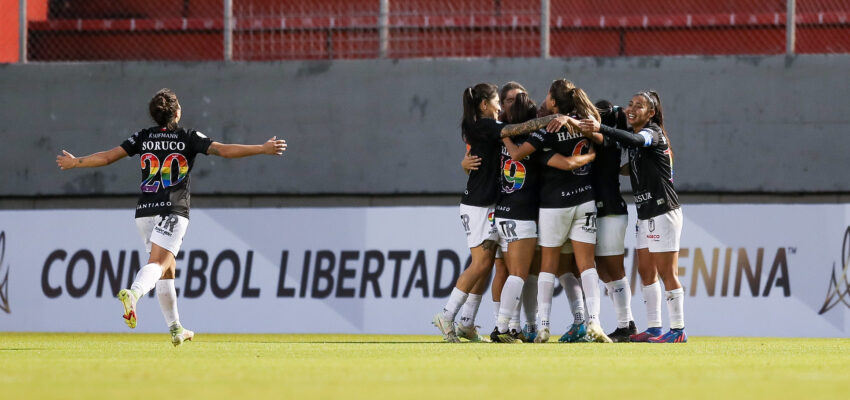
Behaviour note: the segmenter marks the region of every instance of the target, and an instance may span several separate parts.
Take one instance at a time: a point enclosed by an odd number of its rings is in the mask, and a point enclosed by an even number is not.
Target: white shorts
[[[171,214],[173,215],[141,217],[135,219],[138,230],[145,244],[146,252],[151,253],[152,242],[170,252],[177,257],[185,234],[189,224],[189,220],[185,217]]]
[[[488,240],[497,240],[497,236],[494,223],[494,206],[486,207],[478,207],[460,204],[460,216],[463,227],[467,237],[468,247],[471,248],[477,247]]]
[[[538,238],[537,225],[536,221],[507,219],[499,218],[495,220],[497,232],[499,236],[499,242],[502,253],[507,252],[509,243],[523,239]]]
[[[628,215],[609,215],[597,219],[597,240],[595,250],[595,256],[611,256],[624,254],[624,245],[625,235],[628,224]]]
[[[565,208],[543,208],[539,209],[540,232],[540,247],[561,247],[569,239],[587,243],[596,243],[596,210],[594,201],[590,201],[573,207]]]
[[[683,218],[681,208],[679,208],[658,216],[645,220],[638,220],[637,227],[637,249],[648,248],[650,252],[654,253],[661,252],[672,252],[680,250],[680,240],[683,223]]]
[[[502,247],[503,248],[507,249],[507,244],[501,236],[500,235],[497,239],[497,245],[495,254],[495,258],[498,259],[504,259],[504,255],[502,251]]]

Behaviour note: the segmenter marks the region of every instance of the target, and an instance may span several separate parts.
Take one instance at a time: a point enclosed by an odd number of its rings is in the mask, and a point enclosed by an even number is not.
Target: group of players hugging
[[[683,290],[678,278],[678,255],[683,218],[672,178],[673,153],[664,124],[661,98],[655,91],[643,91],[633,95],[624,109],[604,100],[592,104],[585,91],[564,78],[553,81],[539,109],[521,83],[509,82],[501,88],[485,82],[464,89],[461,134],[468,150],[461,164],[469,175],[460,206],[460,217],[471,253],[471,264],[460,276],[444,308],[432,320],[447,342],[474,341],[545,343],[550,340],[550,321],[556,278],[565,291],[574,320],[559,342],[636,342],[675,343],[688,341],[684,328]],[[647,329],[638,333],[631,311],[631,288],[624,269],[624,240],[628,222],[627,207],[620,194],[619,175],[629,175],[637,211],[637,246],[638,267],[647,314]],[[474,321],[493,268],[492,293],[496,308],[496,325],[489,337],[479,335]],[[614,305],[618,327],[607,335],[600,324],[601,278]],[[663,282],[670,323],[667,333],[662,332],[661,308],[662,291],[659,279]],[[526,326],[520,324],[521,309],[525,313]]]

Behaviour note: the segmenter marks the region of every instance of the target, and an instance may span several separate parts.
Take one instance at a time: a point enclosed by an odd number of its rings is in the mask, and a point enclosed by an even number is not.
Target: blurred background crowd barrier
[[[109,60],[230,61],[456,57],[541,57],[705,55],[829,54],[850,52],[850,0],[646,0],[641,2],[617,0],[219,0],[0,0],[0,62],[99,61]]]

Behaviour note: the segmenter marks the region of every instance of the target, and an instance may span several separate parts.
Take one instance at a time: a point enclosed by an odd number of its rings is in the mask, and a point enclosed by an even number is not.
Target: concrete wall
[[[462,89],[481,80],[500,84],[512,79],[524,83],[535,98],[542,99],[552,79],[565,76],[587,90],[592,99],[608,98],[622,105],[639,89],[655,88],[661,93],[675,154],[676,185],[682,192],[850,192],[847,131],[850,126],[850,56],[800,56],[788,59],[784,57],[720,57],[545,60],[533,59],[502,59],[382,60],[322,62],[165,64],[161,63],[1,65],[0,79],[0,196],[124,195],[137,192],[140,178],[137,160],[124,160],[103,169],[59,171],[53,159],[64,148],[78,156],[113,147],[136,130],[150,125],[146,101],[162,86],[176,90],[184,110],[183,125],[201,130],[217,141],[259,143],[274,135],[287,139],[289,149],[283,158],[261,157],[237,160],[200,157],[193,175],[193,192],[203,194],[450,194],[462,192],[466,179],[459,166],[463,150],[458,127]]]

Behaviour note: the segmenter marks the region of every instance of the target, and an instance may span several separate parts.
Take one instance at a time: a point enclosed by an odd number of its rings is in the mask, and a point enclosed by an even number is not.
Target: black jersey
[[[467,183],[461,203],[467,205],[481,207],[488,207],[496,203],[499,192],[499,183],[500,149],[502,144],[500,136],[504,125],[500,122],[490,118],[483,118],[476,121],[472,128],[465,134],[465,140],[470,147],[469,154],[480,157],[481,163],[478,169],[470,172]]]
[[[591,174],[592,162],[584,166],[571,171],[567,171],[547,166],[543,167],[540,202],[540,208],[564,208],[576,206],[594,200],[594,194]],[[569,157],[575,155],[585,154],[589,152],[592,143],[580,133],[570,133],[565,126],[560,131],[553,133],[548,132],[542,135],[542,140],[532,136],[528,141],[541,152],[541,163],[546,164],[554,155],[559,154]]]
[[[679,208],[680,204],[673,183],[672,159],[669,145],[660,127],[652,122],[636,134],[603,126],[599,131],[604,135],[608,136],[628,148],[630,175],[638,216],[642,220],[646,220]]]
[[[539,153],[535,152],[521,160],[513,161],[507,149],[503,144],[501,151],[501,163],[500,192],[495,211],[495,217],[499,218],[536,221],[539,213],[539,196],[542,166]],[[513,143],[520,146],[532,137],[537,137],[537,140],[543,141],[542,133],[535,132],[529,135],[516,136],[512,138]]]
[[[592,181],[597,211],[597,217],[602,217],[610,215],[627,215],[627,209],[626,204],[621,195],[620,186],[619,175],[622,153],[621,148],[616,142],[605,137],[602,144],[594,144],[596,155],[592,170]]]
[[[121,146],[130,157],[140,153],[142,180],[140,187],[141,193],[136,210],[135,218],[158,215],[176,214],[188,218],[190,205],[189,176],[197,153],[205,154],[213,141],[199,132],[180,128],[169,130],[160,126],[139,131],[123,142]]]

